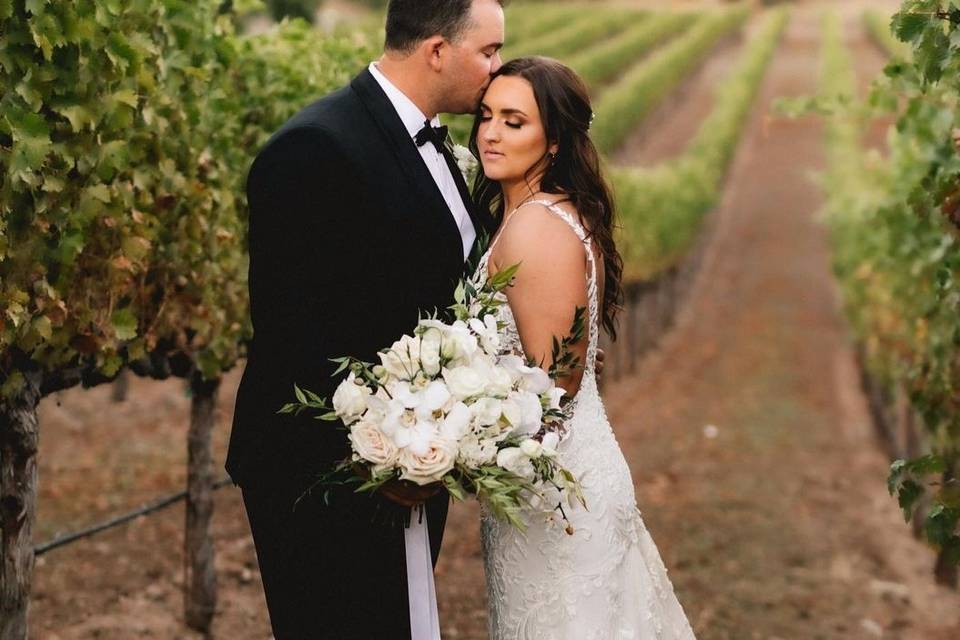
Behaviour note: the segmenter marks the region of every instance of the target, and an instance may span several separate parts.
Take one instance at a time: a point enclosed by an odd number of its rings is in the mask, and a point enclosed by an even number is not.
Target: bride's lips
[[[503,153],[488,149],[482,152],[483,157],[486,159],[495,160],[503,157]]]

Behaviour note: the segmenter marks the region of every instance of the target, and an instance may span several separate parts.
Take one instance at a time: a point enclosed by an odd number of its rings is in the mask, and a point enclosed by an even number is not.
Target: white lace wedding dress
[[[566,436],[559,448],[562,463],[581,480],[588,508],[564,508],[575,532],[569,536],[560,525],[546,523],[546,517],[526,517],[528,528],[525,534],[484,511],[482,519],[482,539],[489,605],[489,640],[617,640],[694,639],[693,632],[669,582],[666,569],[636,506],[632,477],[606,416],[594,374],[599,328],[596,260],[588,237],[579,223],[562,208],[547,201],[532,201],[547,207],[571,226],[584,244],[588,261],[588,345],[581,388],[571,402],[575,403]],[[510,345],[520,353],[518,330],[508,304],[499,307]],[[483,283],[487,277],[487,263],[496,238],[480,261],[474,279]],[[505,226],[520,207],[504,219]]]

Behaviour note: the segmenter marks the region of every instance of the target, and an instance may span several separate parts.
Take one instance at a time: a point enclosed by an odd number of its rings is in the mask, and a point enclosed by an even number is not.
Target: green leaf
[[[134,339],[137,335],[137,320],[130,307],[115,310],[111,319],[111,323],[118,339],[123,340]]]
[[[900,12],[893,16],[891,22],[891,29],[900,41],[907,42],[911,42],[922,34],[927,25],[930,20],[929,16],[921,14]]]
[[[107,185],[101,183],[86,188],[86,193],[95,199],[106,204],[111,202],[111,194]]]
[[[925,522],[925,530],[928,540],[932,543],[938,545],[943,545],[954,535],[960,515],[960,511],[949,509],[939,504],[930,509]]]
[[[30,12],[35,16],[41,15],[44,11],[45,6],[49,0],[25,0],[25,7],[26,11]]]
[[[906,468],[911,472],[918,475],[926,475],[934,473],[943,473],[947,467],[945,459],[941,456],[933,454],[929,454],[919,458],[913,459],[906,463]]]
[[[924,491],[923,487],[911,479],[904,481],[900,487],[898,495],[898,500],[900,507],[903,511],[905,521],[909,522],[912,513],[913,507],[917,500],[923,495]]]
[[[81,105],[70,106],[57,108],[56,111],[66,118],[69,122],[73,131],[79,132],[86,128],[92,128],[96,121],[96,116],[87,106]]]
[[[941,78],[943,70],[948,58],[950,45],[948,37],[937,24],[937,28],[926,31],[922,40],[915,53],[916,64],[920,67],[924,78],[927,82],[936,82]]]

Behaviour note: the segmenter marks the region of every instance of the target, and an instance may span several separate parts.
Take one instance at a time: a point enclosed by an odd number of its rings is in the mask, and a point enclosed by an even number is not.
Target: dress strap
[[[589,266],[589,271],[586,275],[588,303],[588,341],[585,366],[585,375],[595,373],[596,359],[599,337],[599,309],[596,259],[593,252],[591,239],[579,221],[572,215],[557,204],[547,200],[530,200],[518,206],[509,217],[504,219],[504,226],[517,210],[526,204],[540,204],[565,221],[573,230],[584,245]]]

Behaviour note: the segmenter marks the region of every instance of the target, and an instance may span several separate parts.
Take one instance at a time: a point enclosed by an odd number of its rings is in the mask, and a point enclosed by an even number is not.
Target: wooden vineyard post
[[[188,478],[185,531],[185,561],[184,602],[186,623],[192,628],[205,633],[209,631],[216,608],[217,592],[213,542],[210,532],[210,525],[213,513],[213,494],[212,433],[215,421],[215,410],[220,378],[205,382],[198,373],[193,373],[190,383],[192,393],[191,420],[188,436]]]
[[[113,383],[111,393],[111,400],[116,403],[124,402],[128,395],[130,380],[130,372],[126,369],[122,369]]]
[[[934,570],[936,583],[956,589],[957,589],[960,576],[960,569],[955,558],[951,557],[951,553],[946,548],[939,550]],[[942,485],[945,487],[956,477],[948,462],[948,467],[942,476]]]
[[[34,561],[32,533],[36,516],[38,428],[37,407],[40,397],[39,383],[28,375],[23,390],[5,405],[0,405],[0,526],[3,530],[0,551],[0,640],[25,640],[27,636],[27,619]]]

